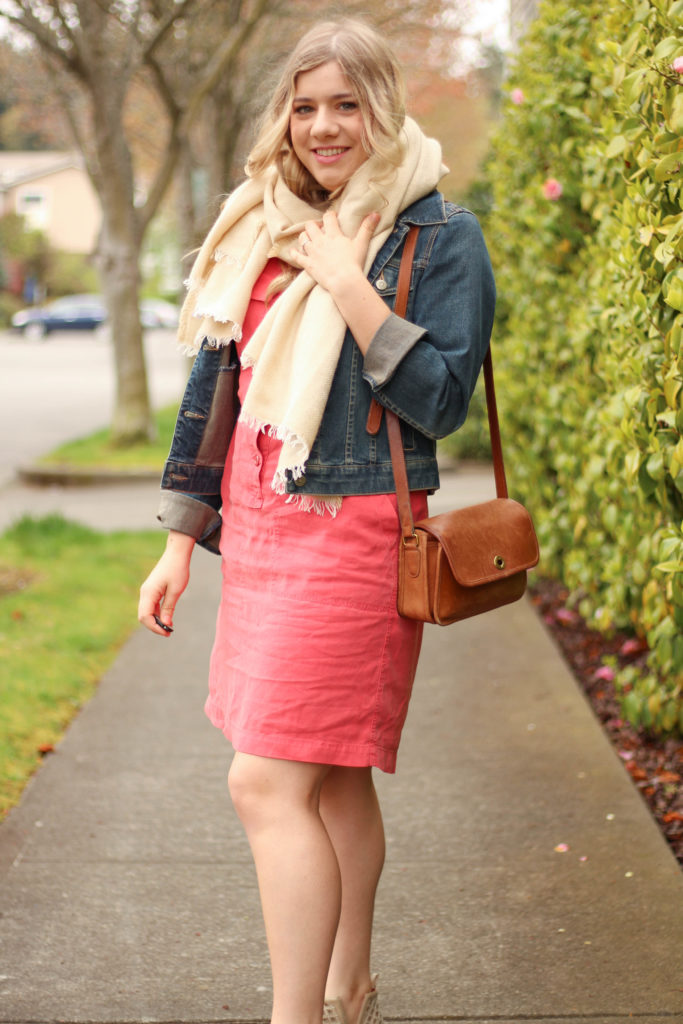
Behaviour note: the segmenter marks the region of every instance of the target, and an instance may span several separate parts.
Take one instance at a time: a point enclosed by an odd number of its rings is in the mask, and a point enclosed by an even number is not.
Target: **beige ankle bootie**
[[[379,1007],[376,985],[377,975],[372,978],[373,988],[364,997],[356,1024],[385,1024]],[[322,1024],[350,1024],[341,1000],[337,998],[324,1001]]]

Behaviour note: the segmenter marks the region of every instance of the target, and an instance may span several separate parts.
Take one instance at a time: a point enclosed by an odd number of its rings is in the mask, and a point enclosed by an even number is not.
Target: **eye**
[[[306,115],[312,112],[313,109],[311,105],[307,104],[300,104],[293,107],[293,113],[297,115]]]
[[[343,101],[340,105],[340,109],[344,112],[352,112],[358,109],[358,104],[354,101],[350,100],[348,101]]]

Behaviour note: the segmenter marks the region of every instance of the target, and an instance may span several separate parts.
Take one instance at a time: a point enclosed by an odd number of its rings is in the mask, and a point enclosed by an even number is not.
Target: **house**
[[[95,247],[101,221],[100,205],[96,194],[84,168],[82,159],[77,152],[0,152],[0,217],[11,212],[24,216],[31,227],[43,231],[54,248],[89,255]]]

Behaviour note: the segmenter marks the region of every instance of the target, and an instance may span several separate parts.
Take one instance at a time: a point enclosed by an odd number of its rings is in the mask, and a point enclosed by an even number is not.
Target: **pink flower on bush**
[[[543,192],[544,198],[554,201],[558,200],[563,195],[563,188],[561,183],[557,179],[551,178],[547,178],[543,185]]]
[[[608,666],[603,666],[595,671],[594,678],[597,681],[602,681],[609,682],[613,681],[615,677],[615,673],[614,669]]]
[[[640,654],[647,649],[647,645],[639,638],[628,638],[622,645],[619,652],[622,657],[629,657]]]
[[[512,90],[510,95],[511,101],[516,105],[520,105],[524,102],[525,98],[523,91],[519,87]]]
[[[673,60],[672,65],[673,70],[679,74],[683,74],[683,55],[680,55]]]

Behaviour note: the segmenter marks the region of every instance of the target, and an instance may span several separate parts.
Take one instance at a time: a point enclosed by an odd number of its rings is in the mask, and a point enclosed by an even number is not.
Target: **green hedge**
[[[542,4],[509,77],[507,103],[486,170],[494,199],[486,227],[498,278],[499,308],[495,345],[498,383],[512,488],[532,507],[542,545],[542,570],[566,581],[582,613],[601,630],[629,627],[648,642],[650,654],[646,673],[624,668],[616,676],[628,720],[657,732],[683,731],[683,370],[681,352],[683,296],[683,68],[683,0],[553,0]]]

